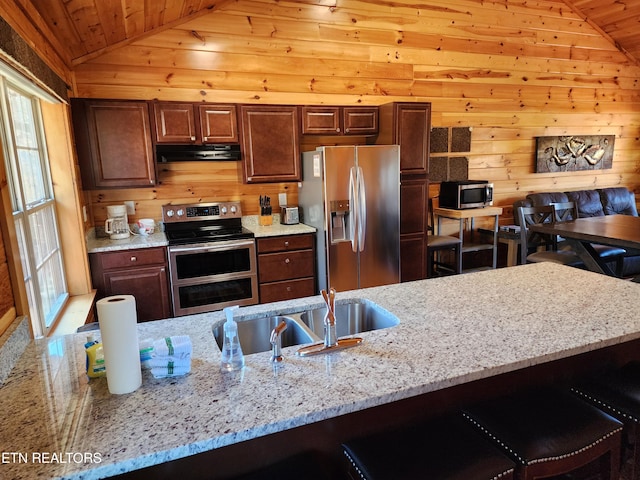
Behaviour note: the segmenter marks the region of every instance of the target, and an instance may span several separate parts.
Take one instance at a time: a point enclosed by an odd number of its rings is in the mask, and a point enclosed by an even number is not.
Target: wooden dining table
[[[628,215],[606,215],[602,216],[579,218],[571,221],[530,225],[528,228],[536,232],[559,236],[563,238],[567,243],[579,256],[589,270],[613,276],[617,275],[606,262],[607,259],[601,258],[591,244],[599,244],[617,247],[625,249],[628,255],[640,255],[640,217]]]

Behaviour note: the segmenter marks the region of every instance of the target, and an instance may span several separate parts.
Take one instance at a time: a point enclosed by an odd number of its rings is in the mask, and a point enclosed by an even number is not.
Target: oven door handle
[[[249,247],[254,245],[254,240],[248,240],[246,241],[220,242],[216,242],[212,244],[206,246],[202,245],[186,247],[180,247],[176,246],[172,247],[169,247],[169,252],[172,253],[195,252],[211,252],[223,250],[228,250],[230,247],[235,248]]]

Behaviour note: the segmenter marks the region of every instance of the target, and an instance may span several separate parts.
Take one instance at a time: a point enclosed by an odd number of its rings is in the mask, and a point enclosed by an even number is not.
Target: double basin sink
[[[238,319],[238,335],[244,355],[271,350],[270,336],[273,329],[284,320],[288,327],[281,333],[281,343],[282,347],[322,342],[324,341],[324,319],[326,312],[326,308],[319,308],[283,315],[272,316],[246,320]],[[336,332],[338,338],[344,337],[368,331],[392,327],[399,323],[398,318],[375,304],[366,300],[339,304],[335,306]],[[224,337],[223,321],[213,327],[213,332],[218,348],[222,348]]]

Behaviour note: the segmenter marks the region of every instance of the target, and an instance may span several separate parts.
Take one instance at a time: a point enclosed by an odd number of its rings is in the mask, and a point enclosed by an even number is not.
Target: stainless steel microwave
[[[450,181],[441,183],[439,198],[439,206],[444,208],[461,209],[486,207],[493,204],[493,184],[485,180],[467,180],[465,181]]]

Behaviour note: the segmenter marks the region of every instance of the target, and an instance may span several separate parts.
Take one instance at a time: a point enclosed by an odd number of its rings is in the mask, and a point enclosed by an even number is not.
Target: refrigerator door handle
[[[365,245],[367,214],[366,194],[364,176],[363,171],[361,167],[357,167],[357,176],[358,218],[359,223],[358,228],[358,249],[360,252],[364,251]]]
[[[357,202],[356,167],[350,167],[349,184],[349,234],[351,242],[351,248],[354,253],[358,252],[357,239],[357,233],[358,213]]]

